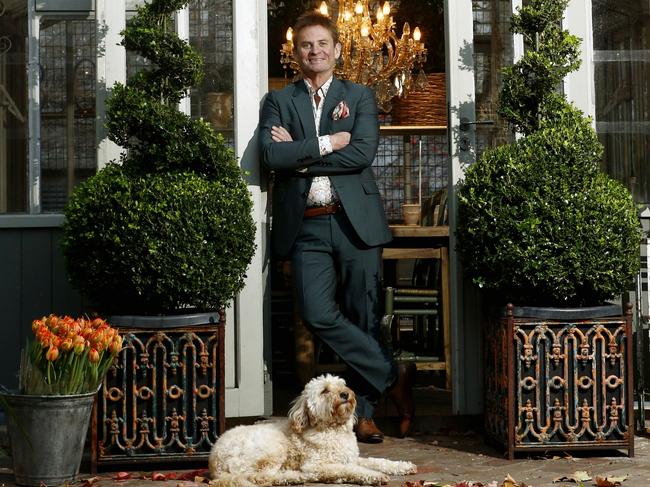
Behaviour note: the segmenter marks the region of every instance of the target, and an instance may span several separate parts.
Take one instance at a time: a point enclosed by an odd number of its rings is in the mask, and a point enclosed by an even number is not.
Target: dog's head
[[[291,429],[299,434],[308,427],[318,428],[322,429],[333,426],[347,424],[352,427],[355,417],[356,398],[354,392],[346,386],[345,381],[339,377],[328,374],[313,379],[308,382],[300,396],[294,400],[288,416]]]

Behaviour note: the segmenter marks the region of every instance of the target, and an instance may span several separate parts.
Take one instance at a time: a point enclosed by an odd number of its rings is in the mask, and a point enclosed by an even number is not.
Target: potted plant
[[[113,361],[121,349],[122,337],[102,319],[74,318],[51,315],[33,321],[32,328],[34,337],[23,352],[20,374],[20,389],[16,394],[5,390],[0,395],[0,399],[8,413],[7,421],[14,475],[18,485],[57,485],[73,480],[78,473],[83,451],[93,403],[98,389]]]
[[[223,316],[221,312],[243,287],[245,273],[255,249],[251,198],[233,152],[205,120],[194,119],[178,110],[179,99],[202,80],[202,57],[174,33],[172,15],[189,0],[153,0],[140,8],[124,29],[122,45],[152,61],[149,68],[131,77],[126,85],[115,84],[107,104],[107,126],[110,139],[125,149],[119,163],[110,164],[75,189],[65,209],[63,250],[70,281],[95,303],[98,309],[111,314],[111,322],[125,329],[125,349],[100,392],[98,403],[98,443],[94,444],[93,460],[140,460],[168,454],[172,460],[196,459],[209,452],[210,445],[223,428]],[[147,441],[135,442],[130,435],[134,432]],[[128,398],[118,393],[126,382]]]
[[[639,266],[640,229],[636,209],[628,190],[598,169],[603,150],[590,121],[557,90],[564,76],[578,67],[579,40],[560,27],[567,0],[530,0],[512,19],[512,31],[523,35],[527,50],[518,63],[504,69],[499,111],[521,135],[515,142],[488,150],[468,170],[458,190],[458,251],[466,273],[493,303],[513,303],[508,313],[485,330],[489,365],[486,371],[486,429],[512,445],[567,448],[567,444],[583,447],[610,439],[631,449],[629,426],[632,381],[627,360],[631,360],[629,317],[622,318],[620,306],[600,306],[630,288]],[[499,391],[510,389],[517,404],[511,404]],[[604,384],[603,370],[622,381]],[[589,429],[582,431],[573,424],[584,420]],[[569,371],[572,359],[579,365]],[[608,324],[609,315],[619,315]],[[508,350],[506,357],[495,351]],[[594,392],[601,386],[604,394]]]

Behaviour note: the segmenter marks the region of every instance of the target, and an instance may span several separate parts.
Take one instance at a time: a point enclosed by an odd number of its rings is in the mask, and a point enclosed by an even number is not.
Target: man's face
[[[332,75],[336,61],[340,55],[341,47],[340,43],[335,44],[331,33],[325,28],[319,25],[314,25],[303,28],[297,33],[296,52],[296,56],[302,72],[305,77],[311,77],[320,74],[326,75],[328,77]]]

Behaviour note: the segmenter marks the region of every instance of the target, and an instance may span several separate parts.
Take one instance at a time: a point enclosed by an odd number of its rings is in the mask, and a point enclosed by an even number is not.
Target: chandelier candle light
[[[405,97],[411,90],[424,90],[427,86],[427,79],[422,69],[422,65],[426,60],[427,51],[422,41],[419,26],[411,31],[408,21],[404,23],[401,37],[396,34],[389,1],[377,5],[373,23],[368,0],[342,0],[338,2],[337,25],[339,32],[341,46],[341,61],[334,70],[338,77],[369,86],[374,90],[379,108],[385,112],[391,111],[391,99],[395,96]],[[293,31],[291,27],[286,32],[286,42],[281,47],[281,62],[285,69],[290,68],[295,75],[299,72],[299,66],[294,56]],[[329,8],[324,0],[318,9],[323,15],[329,16]],[[412,71],[417,67],[421,68],[418,75],[413,79]]]

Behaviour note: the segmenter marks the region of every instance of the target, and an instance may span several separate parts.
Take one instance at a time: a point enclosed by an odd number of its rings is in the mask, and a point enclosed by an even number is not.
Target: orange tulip
[[[91,348],[91,349],[88,356],[90,362],[93,363],[98,363],[100,359],[99,353],[95,348]]]
[[[47,378],[42,384],[33,384],[34,393],[39,394],[43,391],[49,394],[54,393],[68,394],[97,387],[86,383],[92,371],[98,372],[100,368],[105,369],[122,348],[122,339],[117,331],[101,318],[76,318],[51,314],[32,321],[31,326],[34,338],[30,346],[30,366],[39,368]],[[99,384],[104,377],[93,377]],[[110,349],[110,355],[103,353]],[[88,360],[85,356],[86,350]],[[70,374],[70,370],[75,372]]]
[[[85,348],[85,340],[82,336],[78,335],[74,337],[73,342],[74,350],[75,354],[82,354]]]
[[[32,331],[35,335],[39,328],[43,326],[43,321],[37,319],[32,322]]]
[[[59,351],[57,347],[52,345],[48,350],[45,355],[46,359],[52,362],[53,362],[57,359],[59,355]]]
[[[61,349],[65,352],[69,352],[73,347],[73,339],[69,337],[61,341]]]
[[[109,346],[109,351],[110,349],[111,354],[116,355],[119,353],[122,347],[122,339],[119,335],[115,335],[117,336],[114,336]]]

